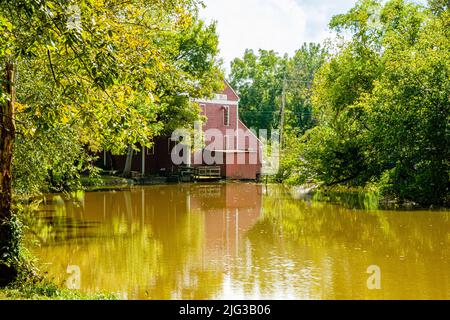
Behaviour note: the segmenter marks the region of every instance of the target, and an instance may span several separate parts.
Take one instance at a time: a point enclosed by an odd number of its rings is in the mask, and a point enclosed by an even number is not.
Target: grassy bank
[[[109,189],[114,188],[120,189],[130,187],[136,183],[132,180],[117,176],[108,176],[101,176],[93,178],[86,176],[81,177],[81,183],[84,188],[88,191],[92,191],[105,190]]]
[[[62,283],[60,284],[49,279],[38,268],[39,263],[27,248],[32,245],[32,241],[25,235],[25,231],[30,224],[30,219],[35,213],[38,204],[31,198],[22,201],[18,201],[14,208],[13,218],[6,224],[10,226],[14,238],[6,244],[9,248],[10,254],[0,261],[1,265],[12,266],[16,273],[14,282],[6,286],[0,286],[0,300],[111,300],[118,299],[116,295],[107,293],[89,294],[85,294],[79,291],[67,289]],[[90,180],[86,178],[86,189],[90,187],[107,188],[117,188],[130,186],[127,180],[119,177],[103,177],[100,179]],[[6,285],[4,279],[10,278],[1,278],[2,285]]]
[[[96,191],[116,189],[123,189],[128,188],[135,185],[161,185],[167,183],[167,178],[155,175],[151,176],[142,177],[138,177],[131,179],[124,178],[119,176],[109,175],[102,175],[94,178],[87,176],[81,177],[81,184],[85,191]]]
[[[24,283],[17,283],[5,288],[0,288],[0,300],[115,300],[118,298],[113,294],[103,294],[87,295],[74,290],[65,289],[49,281],[44,281],[37,283],[26,282]]]
[[[309,198],[319,202],[335,203],[350,208],[354,208],[370,210],[419,210],[442,209],[449,208],[445,206],[422,206],[412,201],[398,199],[391,196],[384,195],[378,190],[372,186],[362,187],[351,187],[343,185],[328,186],[313,184],[296,185],[294,184],[283,184],[290,189],[293,196],[297,198],[303,198],[309,194]]]

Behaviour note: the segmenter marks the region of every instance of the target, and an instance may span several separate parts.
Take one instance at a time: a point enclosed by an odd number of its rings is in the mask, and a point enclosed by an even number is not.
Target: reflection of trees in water
[[[327,202],[337,204],[346,208],[352,209],[356,209],[377,210],[388,205],[387,203],[381,203],[381,198],[376,193],[364,192],[327,192],[315,191],[312,197],[313,201],[320,202]]]
[[[373,211],[349,210],[342,206],[313,201],[308,202],[300,201],[285,197],[270,196],[264,198],[263,206],[265,212],[264,217],[255,228],[264,228],[265,237],[271,236],[277,238],[283,233],[285,241],[295,242],[300,245],[308,244],[312,241],[316,244],[324,245],[333,244],[341,244],[350,247],[357,247],[380,251],[390,254],[408,254],[412,256],[420,256],[425,254],[434,255],[438,254],[449,258],[449,249],[450,212],[412,211]],[[273,227],[270,228],[263,227],[267,223]]]
[[[35,209],[33,203],[30,207],[32,211],[25,217],[27,225],[31,226],[31,232],[39,242],[39,246],[46,246],[55,242],[63,242],[78,238],[88,238],[93,236],[89,231],[97,226],[97,223],[92,221],[84,221],[74,216],[73,212],[78,211],[80,216],[83,217],[84,205],[84,192],[75,192],[70,194],[56,195],[50,195],[45,197],[39,201],[40,205]]]
[[[65,275],[67,265],[78,265],[81,270],[81,286],[92,292],[100,290],[126,293],[128,298],[189,299],[207,299],[221,295],[228,284],[224,274],[231,277],[231,291],[257,297],[327,298],[448,298],[449,276],[445,274],[449,267],[450,223],[450,212],[407,212],[356,210],[318,201],[313,197],[307,201],[295,200],[287,190],[279,186],[264,187],[261,205],[261,187],[233,184],[229,186],[179,186],[151,187],[121,192],[105,192],[80,194],[76,202],[55,198],[52,205],[42,207],[55,212],[43,212],[34,227],[43,244],[37,252],[43,262],[53,262],[48,267],[51,274]],[[367,266],[379,264],[383,273],[383,292],[368,292],[366,287]],[[229,231],[241,229],[237,237],[222,234],[224,228]],[[360,197],[358,201],[366,204],[365,208],[376,201]],[[241,205],[238,219],[231,207]],[[223,218],[223,212],[231,212],[229,221]],[[227,251],[228,245],[234,245],[237,249]],[[254,215],[262,206],[262,216]],[[246,216],[249,207],[251,212]]]
[[[202,255],[204,227],[201,214],[188,214],[185,193],[175,189],[166,188],[152,189],[147,191],[138,189],[125,192],[91,193],[86,195],[86,207],[80,207],[76,201],[58,201],[48,208],[55,210],[52,214],[37,220],[33,228],[43,243],[41,250],[36,250],[42,261],[53,263],[49,266],[51,274],[64,274],[68,263],[77,265],[81,268],[82,286],[91,291],[101,290],[126,293],[129,298],[147,298],[169,299],[173,297],[195,299],[209,298],[210,286],[220,287],[220,275],[204,270],[198,258]]]
[[[447,272],[450,261],[449,212],[408,212],[351,210],[341,206],[315,201],[301,201],[292,199],[282,187],[269,188],[263,202],[264,215],[246,235],[250,243],[249,257],[245,260],[251,260],[249,268],[236,268],[233,273],[234,277],[243,283],[247,283],[247,291],[251,292],[257,285],[262,293],[281,292],[288,297],[295,291],[294,297],[337,298],[366,298],[378,293],[382,297],[419,297],[426,295],[437,297],[449,297],[447,288],[450,284],[450,278]],[[365,286],[366,267],[377,262],[387,274],[385,284],[390,290],[373,293],[368,292]],[[417,290],[409,292],[401,286],[403,282],[408,286]]]

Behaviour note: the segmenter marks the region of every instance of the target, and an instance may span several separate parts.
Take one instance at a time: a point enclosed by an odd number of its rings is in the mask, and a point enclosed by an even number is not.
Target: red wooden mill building
[[[203,114],[207,119],[202,128],[205,144],[205,148],[190,155],[190,159],[181,165],[174,164],[171,153],[177,142],[168,137],[158,137],[154,139],[154,144],[152,148],[144,148],[134,154],[132,164],[132,171],[136,174],[143,176],[164,175],[169,176],[188,168],[199,171],[212,172],[222,179],[239,180],[256,180],[260,178],[262,167],[262,143],[258,138],[239,118],[239,97],[228,82],[224,81],[225,87],[223,91],[215,95],[212,100],[203,99],[195,100],[199,105]],[[104,152],[99,161],[99,165],[107,170],[123,171],[127,156],[113,156],[108,152]],[[207,155],[212,155],[213,159],[220,160],[212,162],[206,159]],[[217,141],[218,137],[223,141]]]

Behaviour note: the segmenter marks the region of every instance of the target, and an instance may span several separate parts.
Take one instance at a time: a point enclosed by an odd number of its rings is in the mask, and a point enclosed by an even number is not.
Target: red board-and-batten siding
[[[229,179],[235,179],[252,180],[257,178],[261,173],[262,164],[259,157],[262,152],[262,144],[258,138],[243,124],[239,118],[239,97],[225,80],[225,89],[211,100],[196,100],[208,120],[204,123],[203,130],[212,129],[220,130],[225,137],[227,130],[233,130],[234,135],[228,139],[235,143],[229,145],[226,152],[217,151],[223,153],[224,163],[220,165],[223,177]],[[157,137],[154,142],[153,153],[146,149],[144,153],[140,152],[133,157],[132,167],[132,171],[143,173],[145,175],[161,173],[163,171],[169,173],[177,170],[177,166],[172,163],[168,141],[169,137]],[[112,156],[107,152],[106,160],[103,154],[99,162],[107,169],[123,170],[127,156]],[[228,108],[229,112],[229,125],[224,125],[224,108]],[[245,164],[237,164],[238,156],[241,160],[245,156]],[[239,131],[235,129],[241,129],[244,134],[235,136]],[[191,162],[195,167],[194,156],[194,153],[191,158]],[[253,159],[256,159],[256,164],[251,164]],[[226,161],[233,158],[232,164]],[[171,148],[176,143],[171,142]]]
[[[203,115],[208,119],[203,127],[204,131],[211,129],[219,130],[224,136],[224,152],[223,151],[224,163],[221,167],[222,169],[222,175],[228,179],[256,179],[261,173],[261,163],[259,157],[262,152],[262,144],[258,138],[245,126],[239,118],[239,97],[225,80],[225,89],[211,100],[195,100],[199,104],[202,110]],[[229,113],[228,126],[225,122],[225,112]],[[246,158],[244,164],[238,164],[238,160]],[[233,131],[233,136],[230,136],[228,131]],[[228,142],[228,146],[225,146],[226,142]],[[204,140],[208,140],[207,136]],[[192,161],[194,162],[194,156]]]

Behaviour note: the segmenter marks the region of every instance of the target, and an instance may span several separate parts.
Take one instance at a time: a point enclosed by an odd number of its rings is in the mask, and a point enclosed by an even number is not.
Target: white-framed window
[[[207,116],[206,115],[206,104],[201,104],[199,105],[203,112],[203,115]]]
[[[218,100],[222,100],[226,101],[228,100],[228,96],[225,94],[216,94],[216,99]]]
[[[224,116],[223,120],[224,120],[223,122],[225,126],[229,126],[230,124],[230,111],[228,106],[224,106],[223,108]]]
[[[227,135],[225,135],[224,138],[224,149],[227,150],[232,150],[233,148],[232,143],[233,145],[233,136]]]

